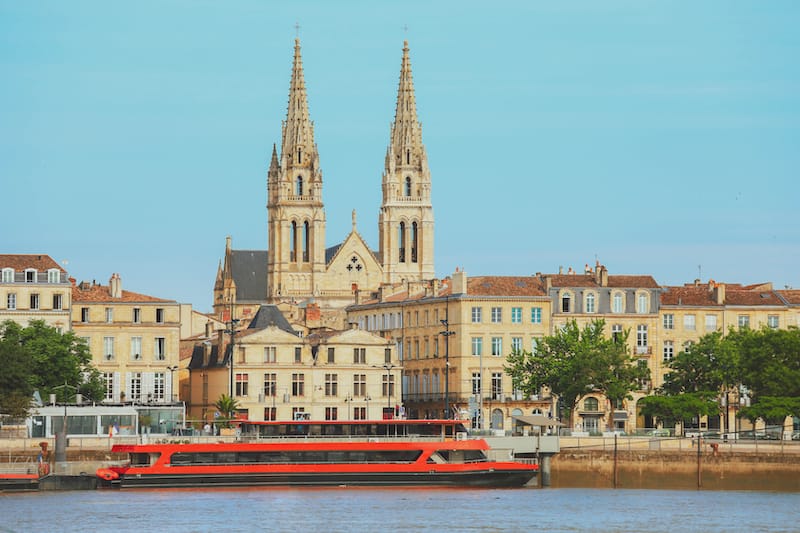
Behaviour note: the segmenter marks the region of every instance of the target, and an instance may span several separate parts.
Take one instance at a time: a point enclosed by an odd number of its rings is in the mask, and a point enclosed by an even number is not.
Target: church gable
[[[351,289],[354,284],[361,288],[376,287],[381,283],[383,276],[383,269],[367,245],[354,229],[347,238],[338,248],[327,266],[326,276],[328,280],[334,280],[338,283],[345,284]]]

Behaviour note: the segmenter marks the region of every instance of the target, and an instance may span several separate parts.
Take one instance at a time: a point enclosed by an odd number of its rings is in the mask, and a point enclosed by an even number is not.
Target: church
[[[226,241],[224,261],[220,262],[214,287],[214,313],[219,319],[249,321],[262,304],[294,306],[325,312],[339,310],[354,302],[358,291],[376,291],[380,285],[426,280],[434,278],[434,224],[429,166],[417,114],[408,43],[404,42],[394,121],[391,126],[382,179],[382,201],[378,218],[379,240],[377,251],[370,248],[356,229],[356,217],[353,211],[352,231],[338,244],[326,246],[326,219],[323,198],[323,175],[308,103],[299,38],[296,38],[286,118],[282,125],[280,152],[274,144],[267,177],[267,212],[268,250],[234,250],[230,236]]]

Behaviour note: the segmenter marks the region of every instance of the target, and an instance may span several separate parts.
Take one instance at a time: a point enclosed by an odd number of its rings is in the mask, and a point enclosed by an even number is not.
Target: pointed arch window
[[[405,249],[406,230],[406,226],[404,222],[401,222],[399,226],[398,232],[399,254],[399,262],[405,262],[405,255],[406,247]]]
[[[410,164],[410,150],[407,150],[406,155],[407,155],[406,162],[408,164]]]
[[[411,194],[412,186],[411,177],[406,177],[405,182],[405,196],[410,198]]]
[[[297,155],[297,162],[299,165],[302,161],[302,152],[300,148],[298,148]]]
[[[305,221],[303,225],[303,239],[302,244],[303,262],[309,262],[309,249],[310,237],[309,222]]]
[[[296,195],[299,196],[303,196],[303,180],[302,176],[297,176],[296,181]]]
[[[412,223],[411,230],[411,261],[416,264],[418,260],[418,225],[416,221]]]
[[[290,261],[295,262],[297,259],[297,223],[293,220],[291,224],[290,235]]]

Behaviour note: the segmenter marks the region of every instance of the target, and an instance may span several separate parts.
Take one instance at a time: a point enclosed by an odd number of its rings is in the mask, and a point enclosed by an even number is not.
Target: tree
[[[697,393],[702,392],[718,394],[724,389],[734,384],[736,371],[736,351],[732,343],[722,338],[721,332],[715,332],[705,335],[682,351],[673,359],[669,363],[670,372],[665,375],[661,390],[667,395],[675,395],[683,393]]]
[[[675,395],[665,395],[661,393],[643,398],[638,401],[638,406],[642,415],[653,417],[661,421],[664,426],[674,426],[696,416],[708,416],[719,414],[719,407],[716,393],[700,392],[682,393]]]
[[[800,331],[795,326],[785,330],[765,328],[758,330],[742,329],[730,332],[728,338],[735,346],[739,355],[738,371],[740,382],[750,390],[755,405],[761,396],[778,397],[800,397]]]
[[[236,412],[239,408],[238,400],[223,393],[219,398],[215,404],[216,409],[220,414],[220,423],[222,423],[224,427],[230,427],[230,421],[235,418]]]
[[[61,333],[41,320],[32,320],[27,328],[6,320],[0,327],[0,368],[4,368],[0,375],[0,410],[8,409],[12,399],[18,415],[27,416],[30,405],[19,398],[30,398],[35,390],[45,399],[50,393],[58,393],[55,387],[65,384],[76,387],[81,394],[89,400],[99,401],[103,398],[104,389],[99,372],[91,365],[91,355],[87,345],[72,332]]]
[[[582,331],[574,320],[569,322],[553,336],[546,336],[539,340],[535,354],[527,351],[511,353],[504,369],[511,375],[514,387],[528,394],[538,394],[543,387],[548,387],[567,407],[571,421],[573,411],[581,397],[591,392],[600,392],[613,401],[632,398],[630,393],[641,388],[640,383],[650,377],[648,367],[637,365],[637,360],[628,354],[627,342],[628,332],[616,339],[607,338],[604,334],[605,321],[597,320],[585,325]]]
[[[787,416],[791,416],[800,417],[800,398],[796,397],[777,397],[761,396],[758,402],[750,406],[744,407],[739,411],[739,416],[747,418],[753,423],[759,418],[763,419],[767,425],[773,425],[782,426]]]

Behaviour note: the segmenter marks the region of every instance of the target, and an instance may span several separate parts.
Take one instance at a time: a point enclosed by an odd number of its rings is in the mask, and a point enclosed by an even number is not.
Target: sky
[[[294,39],[300,36],[310,109],[323,175],[327,247],[343,241],[351,229],[351,210],[357,210],[359,232],[373,249],[378,249],[377,225],[384,160],[394,113],[404,39],[409,41],[419,117],[430,164],[435,222],[435,268],[440,278],[462,268],[470,275],[525,275],[602,262],[612,274],[652,275],[661,285],[679,285],[697,279],[746,284],[770,281],[777,288],[800,287],[800,31],[800,1],[650,1],[646,0],[388,1],[141,0],[136,2],[0,0],[0,253],[48,253],[75,278],[107,284],[112,273],[120,273],[124,289],[193,305],[198,311],[210,311],[216,271],[229,235],[235,249],[267,249],[266,172],[286,114]]]

